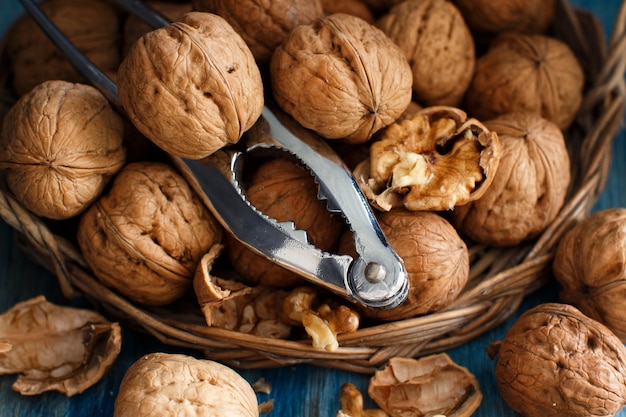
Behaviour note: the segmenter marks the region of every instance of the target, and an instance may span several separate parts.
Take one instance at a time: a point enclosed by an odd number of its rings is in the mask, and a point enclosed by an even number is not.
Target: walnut
[[[554,38],[543,35],[528,35],[510,32],[499,35],[490,45],[488,51],[477,60],[474,77],[467,92],[465,107],[471,110],[472,116],[484,121],[505,113],[522,111],[535,112],[552,121],[563,130],[570,126],[582,102],[584,79],[584,75],[581,65],[567,44]]]
[[[120,65],[117,78],[120,100],[131,121],[141,132],[163,150],[175,156],[200,159],[229,144],[236,143],[245,131],[251,127],[260,115],[264,104],[263,87],[260,72],[250,51],[243,40],[223,18],[209,13],[191,12],[172,24],[145,34],[134,44]]]
[[[496,175],[501,153],[498,136],[475,119],[469,119],[462,110],[445,106],[434,106],[416,112],[412,116],[388,126],[377,141],[371,144],[370,157],[355,168],[354,173],[364,193],[376,208],[387,211],[395,207],[404,207],[410,210],[447,210],[480,198],[487,190]]]
[[[448,0],[410,0],[401,2],[394,6],[375,23],[399,46],[411,65],[413,82],[412,86],[415,100],[426,106],[439,105],[458,106],[471,82],[476,59],[474,40],[459,10]]]
[[[445,353],[423,357],[419,359],[396,357],[391,358],[385,368],[376,372],[370,380],[368,391],[369,396],[384,410],[392,416],[407,417],[445,416],[450,417],[470,417],[480,404],[482,400],[482,395],[477,378],[467,369],[457,364]]]
[[[239,374],[232,369],[215,361],[197,359],[188,355],[162,353],[158,352],[146,355],[135,362],[127,371],[123,377],[114,407],[114,417],[143,417],[159,415],[205,417],[259,417],[257,398],[250,384]]]
[[[626,324],[624,320],[626,303],[626,208],[609,208],[591,214],[581,221],[564,235],[558,246],[553,263],[555,277],[562,287],[561,297],[565,302],[573,304],[585,314],[609,327],[622,341],[626,343]]]
[[[282,45],[275,50],[270,65],[271,80],[274,96],[279,106],[305,127],[328,139],[344,139],[352,143],[367,142],[376,131],[393,122],[408,106],[411,100],[411,72],[408,62],[398,47],[378,28],[355,16],[339,13],[318,19],[309,25],[302,25],[294,29]]]
[[[106,98],[94,87],[59,80],[43,82],[19,99],[13,106],[5,118],[0,135],[0,168],[5,169],[7,185],[22,204],[38,216],[54,219],[65,219],[76,215],[85,210],[100,194],[111,178],[125,163],[126,154],[123,144],[123,120],[110,106]]]
[[[449,222],[439,215],[428,211],[414,212],[398,208],[378,215],[378,221],[390,244],[404,262],[409,280],[409,292],[406,300],[397,307],[387,310],[363,309],[362,316],[384,320],[398,320],[439,310],[453,301],[461,292],[469,279],[469,255],[467,246]],[[346,233],[342,238],[340,248],[341,253],[353,254],[351,233]]]
[[[119,16],[115,8],[108,1],[90,0],[46,0],[40,3],[41,9],[88,58],[101,70],[115,72],[121,60],[118,45],[120,34]],[[18,95],[23,95],[42,82],[49,80],[61,80],[84,83],[88,82],[74,68],[59,49],[53,44],[28,14],[22,14],[9,29],[5,37],[5,44],[12,71],[14,88]]]
[[[222,229],[182,177],[166,164],[155,162],[135,162],[124,167],[114,180],[108,193],[104,195],[82,215],[77,232],[78,244],[88,264],[97,278],[132,300],[148,305],[163,305],[174,301],[190,290],[197,265],[201,258],[213,245],[221,242]]]
[[[330,252],[335,248],[344,228],[343,222],[332,217],[326,208],[325,202],[317,199],[318,190],[313,178],[308,171],[289,160],[278,158],[262,163],[246,186],[245,194],[252,205],[268,216],[280,222],[292,221],[299,230],[306,231],[309,241],[321,250]],[[289,287],[302,283],[302,277],[262,257],[243,245],[230,235],[226,235],[228,243],[228,254],[234,269],[238,271],[247,282],[278,287]]]
[[[323,15],[321,0],[294,0],[286,1],[272,0],[268,1],[254,0],[193,0],[193,4],[196,10],[214,13],[221,16],[228,21],[235,31],[239,33],[249,47],[260,67],[266,68],[274,51],[288,36],[291,31],[298,26],[310,23]]]
[[[373,13],[363,1],[359,0],[322,0],[322,6],[324,13],[328,15],[336,13],[344,13],[356,16],[364,20],[369,23],[374,23],[375,19]]]
[[[488,129],[497,133],[502,148],[502,152],[498,172],[490,186],[481,198],[463,206],[456,207],[452,213],[451,221],[459,231],[478,242],[501,246],[515,245],[538,236],[557,216],[564,202],[570,180],[570,161],[563,134],[555,124],[534,113],[510,113],[484,123]]]
[[[454,4],[458,7],[469,27],[480,33],[492,34],[508,31],[520,32],[530,34],[544,33],[550,25],[556,12],[556,0],[501,0],[497,2],[486,0],[453,0]]]
[[[55,390],[64,393],[69,397],[82,392],[97,383],[117,359],[121,346],[121,330],[118,323],[112,323],[96,312],[86,309],[56,305],[47,301],[43,295],[18,303],[0,315],[0,374],[21,373],[12,388],[24,395],[36,395],[46,391]]]
[[[388,417],[388,414],[381,409],[368,408],[364,408],[364,403],[362,394],[354,384],[350,383],[343,383],[340,388],[340,395],[341,411],[340,409],[335,417]]]
[[[490,351],[499,351],[495,371],[495,376],[501,396],[513,409],[527,417],[558,417],[607,416],[616,414],[626,403],[626,349],[622,343],[607,327],[583,314],[570,304],[545,303],[532,308],[519,317],[506,333],[503,340],[490,346]]]

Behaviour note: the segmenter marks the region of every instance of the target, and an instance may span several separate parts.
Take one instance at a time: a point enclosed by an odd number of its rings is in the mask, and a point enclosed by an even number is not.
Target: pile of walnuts
[[[585,77],[582,66],[568,45],[550,34],[557,1],[518,1],[380,0],[263,2],[251,0],[146,1],[174,22],[152,31],[106,1],[44,0],[42,7],[69,37],[116,81],[125,116],[115,112],[99,92],[68,68],[67,62],[24,15],[8,32],[6,41],[17,101],[3,120],[0,141],[1,182],[23,206],[46,221],[65,222],[93,274],[104,284],[138,305],[166,307],[181,302],[195,302],[207,325],[267,337],[298,339],[309,337],[316,348],[335,350],[339,333],[357,331],[363,317],[370,323],[407,319],[444,309],[462,293],[470,278],[469,247],[478,244],[493,247],[513,247],[535,239],[556,219],[569,191],[571,166],[565,132],[573,123],[582,102]],[[312,287],[295,274],[260,257],[225,232],[170,157],[223,161],[224,151],[247,139],[269,101],[334,147],[353,172],[390,242],[406,264],[410,283],[409,298],[398,307],[382,312],[359,307]],[[321,250],[354,255],[354,243],[348,224],[328,213],[307,170],[291,160],[270,156],[256,160],[247,168],[241,183],[251,204],[278,221],[293,221]],[[564,288],[564,298],[606,325],[623,338],[626,332],[619,314],[605,306],[624,305],[624,267],[590,242],[568,236],[556,254],[555,271]],[[507,358],[499,360],[497,377],[505,398],[515,409],[530,416],[546,413],[524,408],[526,390],[512,366],[526,354],[507,349]],[[579,226],[599,230],[597,244],[624,239],[625,216],[618,211]],[[513,334],[521,347],[533,352],[532,330],[521,328]],[[575,383],[584,380],[589,362],[567,364]],[[79,4],[94,17],[86,28],[84,18],[67,19]],[[594,416],[588,399],[575,404],[567,399],[560,412],[581,407]],[[589,267],[587,254],[596,250],[603,265]],[[568,310],[548,308],[540,312],[549,319]],[[560,369],[537,369],[544,376]],[[607,343],[595,335],[593,344]],[[45,67],[35,57],[48,59]]]

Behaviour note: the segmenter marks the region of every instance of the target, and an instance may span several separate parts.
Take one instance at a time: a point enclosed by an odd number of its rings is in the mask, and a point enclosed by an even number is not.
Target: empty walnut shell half
[[[130,119],[137,129],[162,149],[172,155],[194,159],[200,159],[229,144],[238,142],[244,132],[251,127],[261,114],[264,102],[261,74],[249,49],[243,40],[223,18],[209,13],[189,12],[177,21],[167,26],[147,33],[135,42],[119,67],[117,78],[120,100]]]
[[[281,108],[288,113],[302,125],[329,139],[344,139],[353,143],[366,142],[377,131],[393,122],[408,106],[411,100],[411,71],[407,60],[398,47],[378,28],[355,16],[338,13],[315,20],[312,24],[298,26],[274,53],[270,65],[271,80],[274,97]]]
[[[7,185],[21,203],[38,216],[54,219],[67,219],[82,212],[97,199],[114,174],[122,168],[127,157],[123,144],[124,123],[122,118],[113,110],[104,96],[92,86],[56,80],[39,84],[15,103],[5,118],[0,135],[0,169],[5,169]]]
[[[166,164],[154,162],[134,162],[123,168],[112,183],[110,190],[95,203],[81,217],[77,233],[78,243],[86,261],[98,279],[132,300],[147,305],[163,305],[173,302],[192,289],[192,283],[199,260],[212,246],[221,242],[222,228],[181,176]]]
[[[626,323],[624,319],[626,311],[626,208],[610,208],[592,213],[567,232],[560,241],[553,263],[553,269],[556,278],[562,287],[561,297],[564,301],[575,305],[585,314],[609,327],[622,341],[626,343]]]
[[[606,326],[586,316],[573,306],[555,303],[537,305],[520,316],[507,332],[503,340],[489,346],[498,354],[495,376],[501,396],[513,409],[527,417],[579,417],[615,415],[626,403],[626,349],[620,340]]]
[[[434,106],[418,111],[410,118],[394,123],[385,129],[380,139],[372,143],[369,158],[356,167],[354,173],[364,193],[375,207],[385,211],[402,206],[410,210],[447,210],[480,198],[487,190],[496,174],[500,157],[500,145],[497,135],[475,119],[471,119],[460,109],[444,106]]]

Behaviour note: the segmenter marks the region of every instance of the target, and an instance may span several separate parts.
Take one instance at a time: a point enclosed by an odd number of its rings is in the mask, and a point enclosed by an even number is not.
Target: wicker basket
[[[550,277],[554,249],[564,232],[589,213],[603,190],[609,170],[613,140],[620,126],[624,112],[626,89],[624,74],[626,67],[626,5],[622,4],[607,50],[603,29],[595,17],[586,12],[575,10],[564,0],[560,4],[554,34],[568,43],[583,64],[587,79],[585,98],[576,121],[566,133],[573,169],[572,183],[566,202],[558,217],[539,238],[522,246],[502,249],[478,245],[470,247],[471,261],[471,280],[457,300],[441,311],[419,317],[362,328],[354,333],[341,335],[339,339],[340,347],[332,352],[312,348],[310,340],[275,340],[206,326],[197,305],[179,305],[156,309],[140,307],[103,286],[92,276],[79,251],[69,240],[54,232],[54,226],[34,216],[21,206],[4,187],[0,187],[0,213],[3,219],[17,231],[18,240],[35,260],[55,274],[65,295],[69,297],[83,295],[112,317],[137,326],[167,344],[200,350],[208,357],[239,368],[274,367],[305,362],[327,367],[370,373],[393,356],[417,356],[444,351],[462,344],[502,323],[516,311],[524,297],[544,284]]]

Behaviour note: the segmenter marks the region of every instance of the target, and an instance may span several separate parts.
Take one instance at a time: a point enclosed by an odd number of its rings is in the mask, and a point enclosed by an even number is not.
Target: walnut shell
[[[46,0],[40,3],[41,9],[64,33],[96,66],[106,72],[115,72],[120,62],[118,43],[120,39],[120,19],[116,10],[108,1],[90,0]],[[77,72],[64,55],[48,38],[28,14],[22,14],[9,29],[5,37],[6,50],[12,70],[14,90],[21,96],[42,82],[49,80],[63,80],[73,82],[87,83],[86,79]]]
[[[458,9],[448,0],[409,0],[401,2],[394,6],[377,21],[376,25],[380,28],[399,46],[411,65],[413,82],[412,87],[415,99],[424,106],[441,105],[455,106],[461,103],[464,95],[471,82],[475,64],[475,47],[472,35]]]
[[[77,215],[88,207],[100,194],[110,179],[125,163],[126,154],[123,145],[123,120],[110,106],[106,98],[92,86],[56,80],[42,83],[20,98],[13,106],[5,118],[0,135],[0,168],[5,170],[7,183],[17,200],[38,216],[54,219],[64,219]]]
[[[502,149],[498,172],[491,184],[482,197],[466,205],[456,207],[452,213],[451,221],[459,231],[478,242],[501,246],[515,245],[538,236],[556,217],[564,203],[570,180],[570,160],[563,134],[555,124],[533,113],[512,113],[484,122],[488,129],[497,133]]]
[[[408,62],[398,47],[378,28],[355,16],[339,13],[320,18],[311,24],[298,26],[274,53],[270,65],[272,87],[275,99],[279,106],[305,127],[328,139],[345,139],[352,143],[367,142],[375,132],[391,123],[401,115],[411,101],[411,72]]]
[[[332,217],[326,208],[326,202],[317,199],[318,188],[309,172],[295,163],[285,159],[272,159],[262,165],[256,170],[250,183],[246,185],[246,195],[251,204],[266,215],[280,222],[293,221],[297,229],[306,231],[309,241],[315,246],[324,251],[333,251],[345,227],[342,222]],[[300,276],[267,260],[244,246],[227,234],[229,257],[233,266],[247,282],[275,287],[289,287],[303,282]]]
[[[378,215],[379,223],[390,244],[403,261],[406,269],[409,281],[409,292],[406,300],[397,307],[387,310],[364,309],[362,313],[364,317],[390,321],[403,319],[439,310],[455,300],[467,283],[469,276],[469,255],[467,246],[449,222],[438,214],[427,211],[410,211],[399,208]],[[354,254],[352,237],[349,232],[342,237],[339,249],[341,253]]]
[[[113,417],[145,417],[159,415],[199,417],[259,417],[258,402],[252,386],[239,374],[231,368],[214,361],[199,359],[187,355],[156,352],[146,355],[135,362],[126,372],[121,382],[119,392],[115,400]]]
[[[486,192],[497,173],[501,152],[498,136],[475,119],[469,119],[463,110],[446,106],[434,106],[417,111],[410,116],[387,127],[378,140],[371,144],[369,158],[355,167],[354,174],[365,195],[377,209],[386,210],[402,206],[410,210],[449,210],[480,198]]]
[[[130,299],[146,305],[162,305],[170,303],[181,297],[191,289],[197,265],[203,255],[214,245],[221,242],[222,229],[182,177],[166,164],[155,162],[135,162],[124,167],[114,180],[108,193],[102,197],[84,213],[80,220],[77,233],[78,243],[86,261],[98,279]]]
[[[235,31],[240,34],[251,50],[259,66],[266,67],[269,63],[272,54],[277,47],[285,41],[291,31],[298,26],[310,23],[323,15],[321,0],[292,0],[288,1],[270,0],[193,0],[193,4],[196,10],[214,13],[221,16],[228,21]]]
[[[609,208],[591,214],[581,221],[564,235],[558,246],[553,263],[555,277],[562,287],[561,297],[565,302],[573,304],[585,314],[609,327],[622,341],[626,343],[626,324],[624,320],[626,309],[626,208]]]
[[[509,112],[535,112],[552,121],[563,130],[571,125],[582,102],[584,81],[584,73],[581,65],[568,45],[560,40],[544,35],[529,35],[508,32],[500,35],[491,43],[488,51],[477,60],[474,76],[466,95],[466,108],[471,109],[472,116],[484,121]]]
[[[530,34],[537,34],[546,32],[552,21],[556,12],[556,0],[500,0],[496,2],[489,0],[453,0],[454,4],[458,7],[469,27],[477,32],[493,34],[507,31],[520,32]]]
[[[547,303],[532,308],[519,317],[499,344],[499,355],[495,369],[495,376],[501,396],[513,409],[527,417],[582,417],[615,415],[626,403],[626,349],[622,343],[607,327],[583,314],[573,306],[554,303]]]
[[[147,33],[135,42],[120,65],[117,78],[120,100],[130,119],[140,131],[162,149],[172,155],[194,159],[200,159],[229,144],[236,143],[245,131],[251,127],[260,115],[264,104],[263,87],[260,72],[249,49],[243,40],[223,18],[209,13],[193,12],[184,15],[180,20],[162,28]]]

